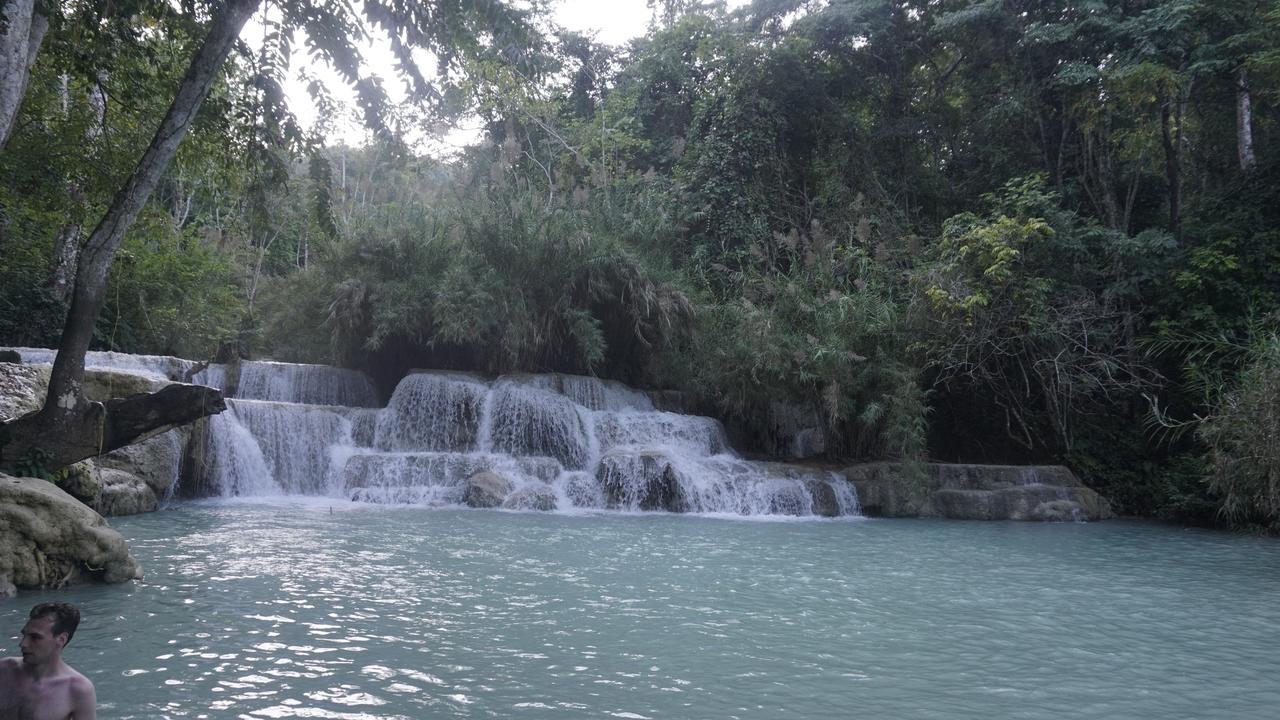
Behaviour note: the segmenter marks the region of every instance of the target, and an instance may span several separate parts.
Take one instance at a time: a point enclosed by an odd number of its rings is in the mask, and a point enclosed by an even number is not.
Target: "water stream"
[[[852,486],[833,473],[788,465],[743,460],[731,448],[719,423],[711,418],[657,411],[645,394],[619,384],[594,378],[553,374],[503,376],[493,380],[455,372],[416,372],[401,380],[385,408],[377,409],[373,386],[364,375],[348,370],[279,363],[245,363],[234,385],[226,369],[216,365],[197,374],[194,380],[230,390],[229,410],[209,424],[207,493],[218,496],[321,495],[377,503],[456,505],[465,502],[469,477],[492,472],[510,484],[505,507],[570,512],[586,509],[652,510],[707,514],[857,516],[860,510]]]

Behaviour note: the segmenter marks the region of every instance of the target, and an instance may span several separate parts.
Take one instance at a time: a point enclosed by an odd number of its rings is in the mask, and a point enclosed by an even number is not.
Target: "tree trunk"
[[[47,18],[35,10],[34,0],[0,0],[4,7],[0,14],[0,150],[6,145],[14,126],[26,89],[31,68],[37,56],[48,26]]]
[[[65,303],[69,298],[80,251],[81,224],[71,223],[62,227],[54,239],[54,251],[51,263],[49,286],[53,293]]]
[[[1256,163],[1253,144],[1251,98],[1247,82],[1247,70],[1241,69],[1238,74],[1237,81],[1237,139],[1238,157],[1241,170],[1245,172],[1251,171]]]
[[[81,390],[85,354],[92,338],[93,328],[104,300],[109,271],[115,254],[126,232],[149,197],[167,167],[214,81],[242,27],[256,6],[257,0],[230,0],[223,13],[214,19],[203,44],[191,62],[168,112],[132,175],[115,197],[106,214],[86,241],[78,265],[72,301],[51,375],[44,413],[69,412],[83,401]]]
[[[50,277],[48,285],[58,299],[64,303],[69,302],[80,254],[83,223],[77,220],[65,223],[54,238],[54,249],[50,264]],[[98,79],[87,92],[86,99],[95,121],[86,128],[84,136],[86,143],[93,144],[103,135],[105,124],[106,96],[104,86],[106,74],[99,71]],[[75,216],[81,217],[87,201],[77,182],[73,181],[68,184],[68,196],[76,205]],[[62,75],[62,97],[64,114],[69,111],[68,75]]]
[[[158,427],[169,423],[163,416],[152,413],[130,414],[137,405],[105,406],[85,400],[82,390],[85,358],[105,296],[111,264],[125,234],[158,183],[217,76],[238,34],[257,5],[257,0],[228,0],[223,12],[214,18],[203,44],[192,59],[168,111],[130,178],[114,197],[110,207],[81,249],[70,307],[50,379],[47,397],[42,410],[7,424],[14,447],[26,448],[103,446],[99,433],[108,439],[133,435],[134,439],[146,435],[142,426],[151,420]],[[77,453],[65,452],[61,460]],[[128,432],[116,428],[128,425]]]

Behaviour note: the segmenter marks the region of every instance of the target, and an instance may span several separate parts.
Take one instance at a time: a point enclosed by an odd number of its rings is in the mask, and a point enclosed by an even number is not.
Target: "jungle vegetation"
[[[409,109],[391,107],[337,38],[359,19],[306,24],[308,2],[288,4],[264,48],[234,47],[183,141],[118,248],[92,332],[92,347],[210,359],[221,352],[360,367],[386,382],[411,367],[590,373],[644,387],[682,390],[699,409],[726,418],[765,445],[779,407],[798,409],[820,426],[829,458],[1065,463],[1126,513],[1276,531],[1280,522],[1280,8],[1263,0],[762,0],[731,10],[719,2],[656,0],[647,33],[621,48],[554,27],[545,16],[465,15],[505,43],[465,43],[475,25],[428,17],[446,74]],[[71,3],[57,3],[0,160],[0,345],[58,345],[71,299],[68,270],[148,144],[213,13],[185,5]],[[317,129],[302,131],[280,94],[293,32],[288,17],[315,34],[317,51],[346,64],[373,133],[363,147],[325,144],[325,121],[344,111],[316,84]],[[447,159],[418,152],[404,139],[432,124],[465,115],[484,122],[480,141]]]

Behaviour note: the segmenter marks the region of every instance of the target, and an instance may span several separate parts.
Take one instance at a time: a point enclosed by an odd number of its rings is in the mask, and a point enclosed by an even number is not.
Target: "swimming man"
[[[0,720],[96,720],[96,696],[92,682],[64,662],[61,657],[62,650],[69,643],[79,623],[79,610],[67,603],[39,603],[31,611],[22,631],[20,646],[21,657],[0,658]]]

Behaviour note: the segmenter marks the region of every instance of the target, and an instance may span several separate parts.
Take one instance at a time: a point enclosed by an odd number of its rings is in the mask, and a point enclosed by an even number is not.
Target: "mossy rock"
[[[87,459],[73,464],[54,472],[48,479],[55,485],[84,504],[91,506],[95,504],[101,492],[101,483],[93,463]]]

